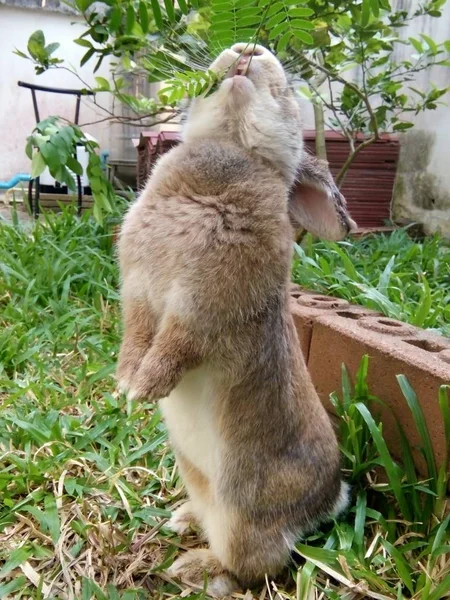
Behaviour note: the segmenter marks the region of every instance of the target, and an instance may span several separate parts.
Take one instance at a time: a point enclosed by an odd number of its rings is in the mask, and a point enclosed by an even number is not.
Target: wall
[[[32,63],[13,54],[14,47],[25,51],[30,34],[39,28],[44,32],[47,43],[59,42],[61,46],[56,54],[77,68],[86,49],[76,45],[72,41],[84,30],[80,23],[73,24],[76,19],[75,15],[54,11],[6,6],[0,2],[0,128],[2,143],[0,147],[0,180],[7,180],[19,172],[30,173],[30,162],[24,152],[26,138],[33,129],[35,122],[31,94],[29,90],[16,86],[19,80],[55,87],[78,88],[84,87],[75,76],[65,71],[55,70],[36,76]],[[59,115],[73,120],[75,111],[75,97],[38,92],[37,96],[41,119],[52,114]],[[97,139],[103,149],[110,149],[110,127],[104,123],[97,125],[88,125],[82,129]],[[91,101],[83,99],[80,115],[80,124],[89,123],[105,116]],[[88,84],[96,85],[89,62],[85,68],[79,69],[79,73]],[[106,63],[95,75],[108,77],[108,67]],[[107,97],[103,102],[108,108],[110,101]],[[101,94],[97,99],[102,102]]]
[[[400,159],[393,199],[393,216],[397,219],[415,220],[424,224],[426,233],[440,232],[450,239],[450,170],[449,166],[450,138],[450,67],[435,67],[430,72],[419,75],[413,85],[422,89],[427,89],[434,83],[439,87],[449,86],[449,91],[441,100],[445,105],[418,115],[415,119],[416,127],[401,137],[401,148]],[[450,39],[450,4],[448,1],[442,8],[443,16],[438,19],[422,17],[404,31],[404,36],[419,38],[420,33],[428,35],[438,42]],[[398,48],[398,55],[404,57],[408,47]],[[406,7],[412,0],[401,0],[396,3]],[[418,5],[417,0],[413,0],[413,7]]]

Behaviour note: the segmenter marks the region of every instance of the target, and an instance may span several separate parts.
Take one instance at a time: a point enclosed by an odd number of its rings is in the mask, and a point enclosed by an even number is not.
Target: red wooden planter
[[[386,220],[390,220],[390,210],[399,152],[398,138],[386,135],[360,152],[351,166],[342,185],[341,190],[347,201],[349,212],[360,228],[375,227],[386,225]],[[339,134],[334,132],[325,132],[327,157],[333,177],[337,175],[349,154],[349,142]],[[311,153],[315,154],[315,131],[304,131],[304,137],[306,146]],[[361,135],[360,141],[365,140]]]
[[[398,140],[392,136],[383,136],[380,140],[369,146],[360,153],[352,164],[343,183],[342,191],[347,200],[350,213],[360,228],[385,226],[385,221],[390,219],[390,208],[399,152]],[[138,152],[138,189],[142,189],[157,158],[180,141],[180,133],[164,131],[159,133],[155,132],[142,132],[137,148]],[[346,139],[337,133],[331,132],[325,132],[328,159],[331,171],[335,177],[347,158],[349,151],[349,145]],[[315,142],[315,131],[304,131],[305,146],[314,154]]]

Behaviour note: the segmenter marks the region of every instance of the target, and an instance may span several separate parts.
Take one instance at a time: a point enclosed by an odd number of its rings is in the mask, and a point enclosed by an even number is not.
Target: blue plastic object
[[[20,173],[15,175],[8,181],[0,181],[0,190],[7,190],[16,186],[19,182],[30,181],[31,177],[31,176],[27,174],[22,174]]]

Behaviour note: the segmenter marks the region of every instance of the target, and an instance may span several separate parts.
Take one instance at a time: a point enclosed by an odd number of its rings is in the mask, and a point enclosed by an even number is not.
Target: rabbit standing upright
[[[215,92],[191,102],[181,144],[160,159],[143,191],[126,216],[120,238],[124,333],[117,373],[120,388],[132,398],[159,399],[173,448],[190,500],[175,512],[170,525],[181,534],[193,519],[204,529],[210,548],[189,550],[174,563],[171,574],[202,586],[204,572],[208,573],[208,593],[221,596],[281,571],[296,540],[317,523],[339,513],[346,504],[346,486],[341,482],[339,450],[331,423],[315,391],[303,360],[289,308],[289,286],[293,232],[291,220],[333,240],[344,236],[354,225],[325,165],[304,154],[299,110],[279,61],[264,47],[237,44],[217,57],[211,68],[228,74]],[[296,192],[288,196],[297,177]]]

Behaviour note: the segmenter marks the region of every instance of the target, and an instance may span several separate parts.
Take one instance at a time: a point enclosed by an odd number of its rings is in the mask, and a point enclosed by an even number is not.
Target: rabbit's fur
[[[299,182],[291,201],[291,220],[298,225],[301,219],[329,237],[342,237],[352,225],[325,165],[303,154],[299,108],[288,86],[282,66],[270,52],[258,47],[245,76],[240,75],[246,56],[240,54],[246,48],[239,45],[222,53],[212,67],[217,70],[229,70],[229,76],[212,95],[192,101],[181,144],[161,158],[142,193],[125,218],[119,242],[124,325],[117,375],[120,388],[132,398],[159,399],[177,460],[190,500],[173,514],[171,526],[181,534],[195,520],[204,530],[210,548],[189,551],[175,562],[170,573],[202,586],[204,570],[209,576],[209,592],[218,596],[230,593],[238,585],[251,586],[268,575],[275,575],[285,565],[296,539],[316,524],[344,509],[347,489],[341,481],[339,451],[331,423],[315,391],[303,359],[289,309],[289,282],[293,231],[288,211],[289,190],[297,176]],[[323,210],[325,227],[321,229],[321,209],[307,205],[316,197]],[[305,195],[309,197],[305,207],[295,209]]]

